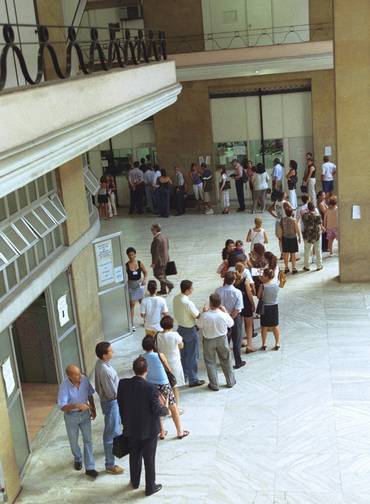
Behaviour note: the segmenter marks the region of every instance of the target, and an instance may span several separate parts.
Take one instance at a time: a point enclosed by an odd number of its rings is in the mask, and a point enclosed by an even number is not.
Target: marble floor
[[[246,356],[247,366],[237,371],[237,385],[232,389],[221,388],[220,392],[211,392],[206,387],[181,390],[183,427],[192,432],[188,439],[176,440],[173,423],[167,419],[168,439],[159,443],[157,455],[157,481],[163,484],[163,490],[147,501],[176,504],[221,503],[250,504],[370,504],[370,284],[342,284],[338,283],[338,262],[335,256],[324,260],[324,269],[289,277],[285,288],[280,291],[280,312],[282,335],[282,347],[280,352],[257,353]],[[71,457],[61,416],[51,428],[46,446],[35,446],[23,480],[23,491],[19,499],[21,503],[102,503],[139,502],[144,496],[144,488],[134,491],[129,488],[126,457],[121,462],[127,472],[121,477],[111,476],[102,472],[94,483],[72,469]],[[159,220],[171,242],[171,257],[176,260],[180,274],[176,278],[176,292],[181,279],[188,278],[194,280],[194,300],[200,308],[207,300],[209,293],[221,283],[215,272],[220,260],[220,251],[226,238],[243,239],[252,223],[252,215],[233,213],[227,216],[188,215]],[[121,229],[124,234],[125,244],[136,247],[140,259],[149,267],[150,226],[154,219],[148,216],[130,218],[126,215],[103,224],[103,234]],[[129,376],[132,360],[139,352],[143,331],[141,326],[134,335],[116,343],[114,363],[121,376]],[[104,464],[102,440],[103,421],[100,411],[94,425],[94,438],[97,469],[103,471]],[[264,224],[270,235],[270,250],[277,252],[277,245],[273,233],[274,222],[271,217],[264,215]],[[205,378],[205,368],[200,360],[200,375]]]

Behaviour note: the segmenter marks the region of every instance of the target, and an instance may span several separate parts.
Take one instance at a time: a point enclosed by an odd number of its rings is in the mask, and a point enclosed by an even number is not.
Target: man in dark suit
[[[167,286],[170,292],[174,286],[167,278],[166,275],[166,268],[169,261],[169,242],[167,236],[161,233],[161,228],[159,224],[153,224],[151,228],[152,233],[154,237],[151,246],[152,263],[153,273],[155,277],[159,280],[161,288],[160,292],[157,293],[161,295],[167,294]]]
[[[160,431],[160,416],[168,415],[168,409],[164,405],[164,399],[159,394],[156,386],[146,381],[148,365],[144,357],[140,356],[134,361],[133,366],[135,376],[129,379],[121,379],[118,386],[117,399],[124,431],[129,441],[129,451],[130,477],[132,485],[135,489],[139,487],[142,467],[142,460],[144,458],[146,486],[146,496],[152,495],[162,489],[162,485],[155,483],[155,458],[158,435]]]

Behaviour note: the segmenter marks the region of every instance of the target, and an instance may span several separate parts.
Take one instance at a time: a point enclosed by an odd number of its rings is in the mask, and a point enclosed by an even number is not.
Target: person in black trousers
[[[135,376],[129,379],[121,379],[118,386],[117,399],[124,431],[129,443],[129,459],[131,484],[135,490],[139,487],[142,467],[142,460],[144,458],[146,486],[146,496],[152,495],[162,489],[162,485],[155,483],[155,458],[158,436],[160,429],[160,416],[168,415],[168,409],[164,405],[164,399],[159,394],[156,386],[146,381],[148,365],[144,357],[140,356],[133,362],[133,369]]]
[[[235,184],[239,207],[236,211],[241,212],[245,211],[244,187],[243,176],[244,172],[243,167],[237,160],[233,161],[234,172],[233,177],[235,181]]]

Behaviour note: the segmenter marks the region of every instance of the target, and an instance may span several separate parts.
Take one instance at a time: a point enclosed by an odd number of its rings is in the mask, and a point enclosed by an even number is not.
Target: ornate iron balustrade
[[[204,33],[170,37],[167,38],[168,50],[169,54],[184,52],[198,52],[204,50],[220,50],[244,47],[254,47],[264,45],[276,45],[290,43],[300,43],[309,41],[326,40],[331,40],[333,36],[333,25],[328,23],[317,23],[319,24],[283,26],[271,26],[262,28],[213,33]]]
[[[165,32],[161,31],[155,36],[153,31],[135,30],[135,36],[131,36],[131,31],[127,29],[123,31],[117,26],[105,28],[100,28],[109,32],[109,40],[99,41],[99,35],[98,28],[80,27],[89,29],[90,38],[89,42],[77,40],[77,33],[74,26],[68,26],[20,25],[1,24],[4,42],[0,44],[2,48],[0,58],[0,92],[4,90],[7,80],[9,59],[13,52],[14,60],[18,61],[20,69],[26,82],[30,85],[36,85],[46,78],[45,54],[49,55],[53,69],[58,79],[69,79],[72,75],[72,57],[75,52],[80,70],[85,76],[101,70],[108,71],[114,67],[123,67],[167,59]],[[31,45],[35,42],[16,41],[15,27],[35,28],[35,32],[38,36],[37,65],[37,71],[35,76],[31,75],[29,69],[30,63],[22,52],[22,45]],[[49,29],[59,28],[67,31],[67,40],[61,43],[66,45],[63,57],[55,47],[61,44],[57,41],[50,41]],[[65,65],[59,60],[65,59]],[[117,38],[118,33],[123,35]]]

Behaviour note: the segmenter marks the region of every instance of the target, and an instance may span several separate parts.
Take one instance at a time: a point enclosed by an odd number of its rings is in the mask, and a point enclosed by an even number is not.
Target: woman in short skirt
[[[280,349],[280,339],[279,320],[278,301],[277,301],[279,290],[279,285],[275,280],[274,271],[268,268],[263,271],[262,282],[259,288],[258,298],[263,300],[264,309],[260,319],[261,329],[262,345],[261,350],[265,352],[267,348],[266,343],[268,331],[272,331],[275,338],[275,345],[272,349],[276,351]]]
[[[130,306],[130,310],[132,326],[132,330],[135,331],[134,320],[134,315],[135,305],[137,301],[140,303],[144,296],[145,291],[144,287],[146,284],[148,274],[146,269],[143,263],[136,258],[136,251],[133,247],[129,247],[126,251],[129,260],[126,264],[126,272],[128,280],[128,287]]]
[[[286,207],[285,210],[286,216],[281,219],[280,224],[280,230],[282,241],[282,253],[284,261],[285,267],[285,273],[289,273],[289,257],[292,264],[292,273],[295,274],[298,272],[296,268],[296,254],[299,248],[298,245],[301,241],[301,235],[299,227],[297,220],[293,216],[293,209],[290,207]]]

